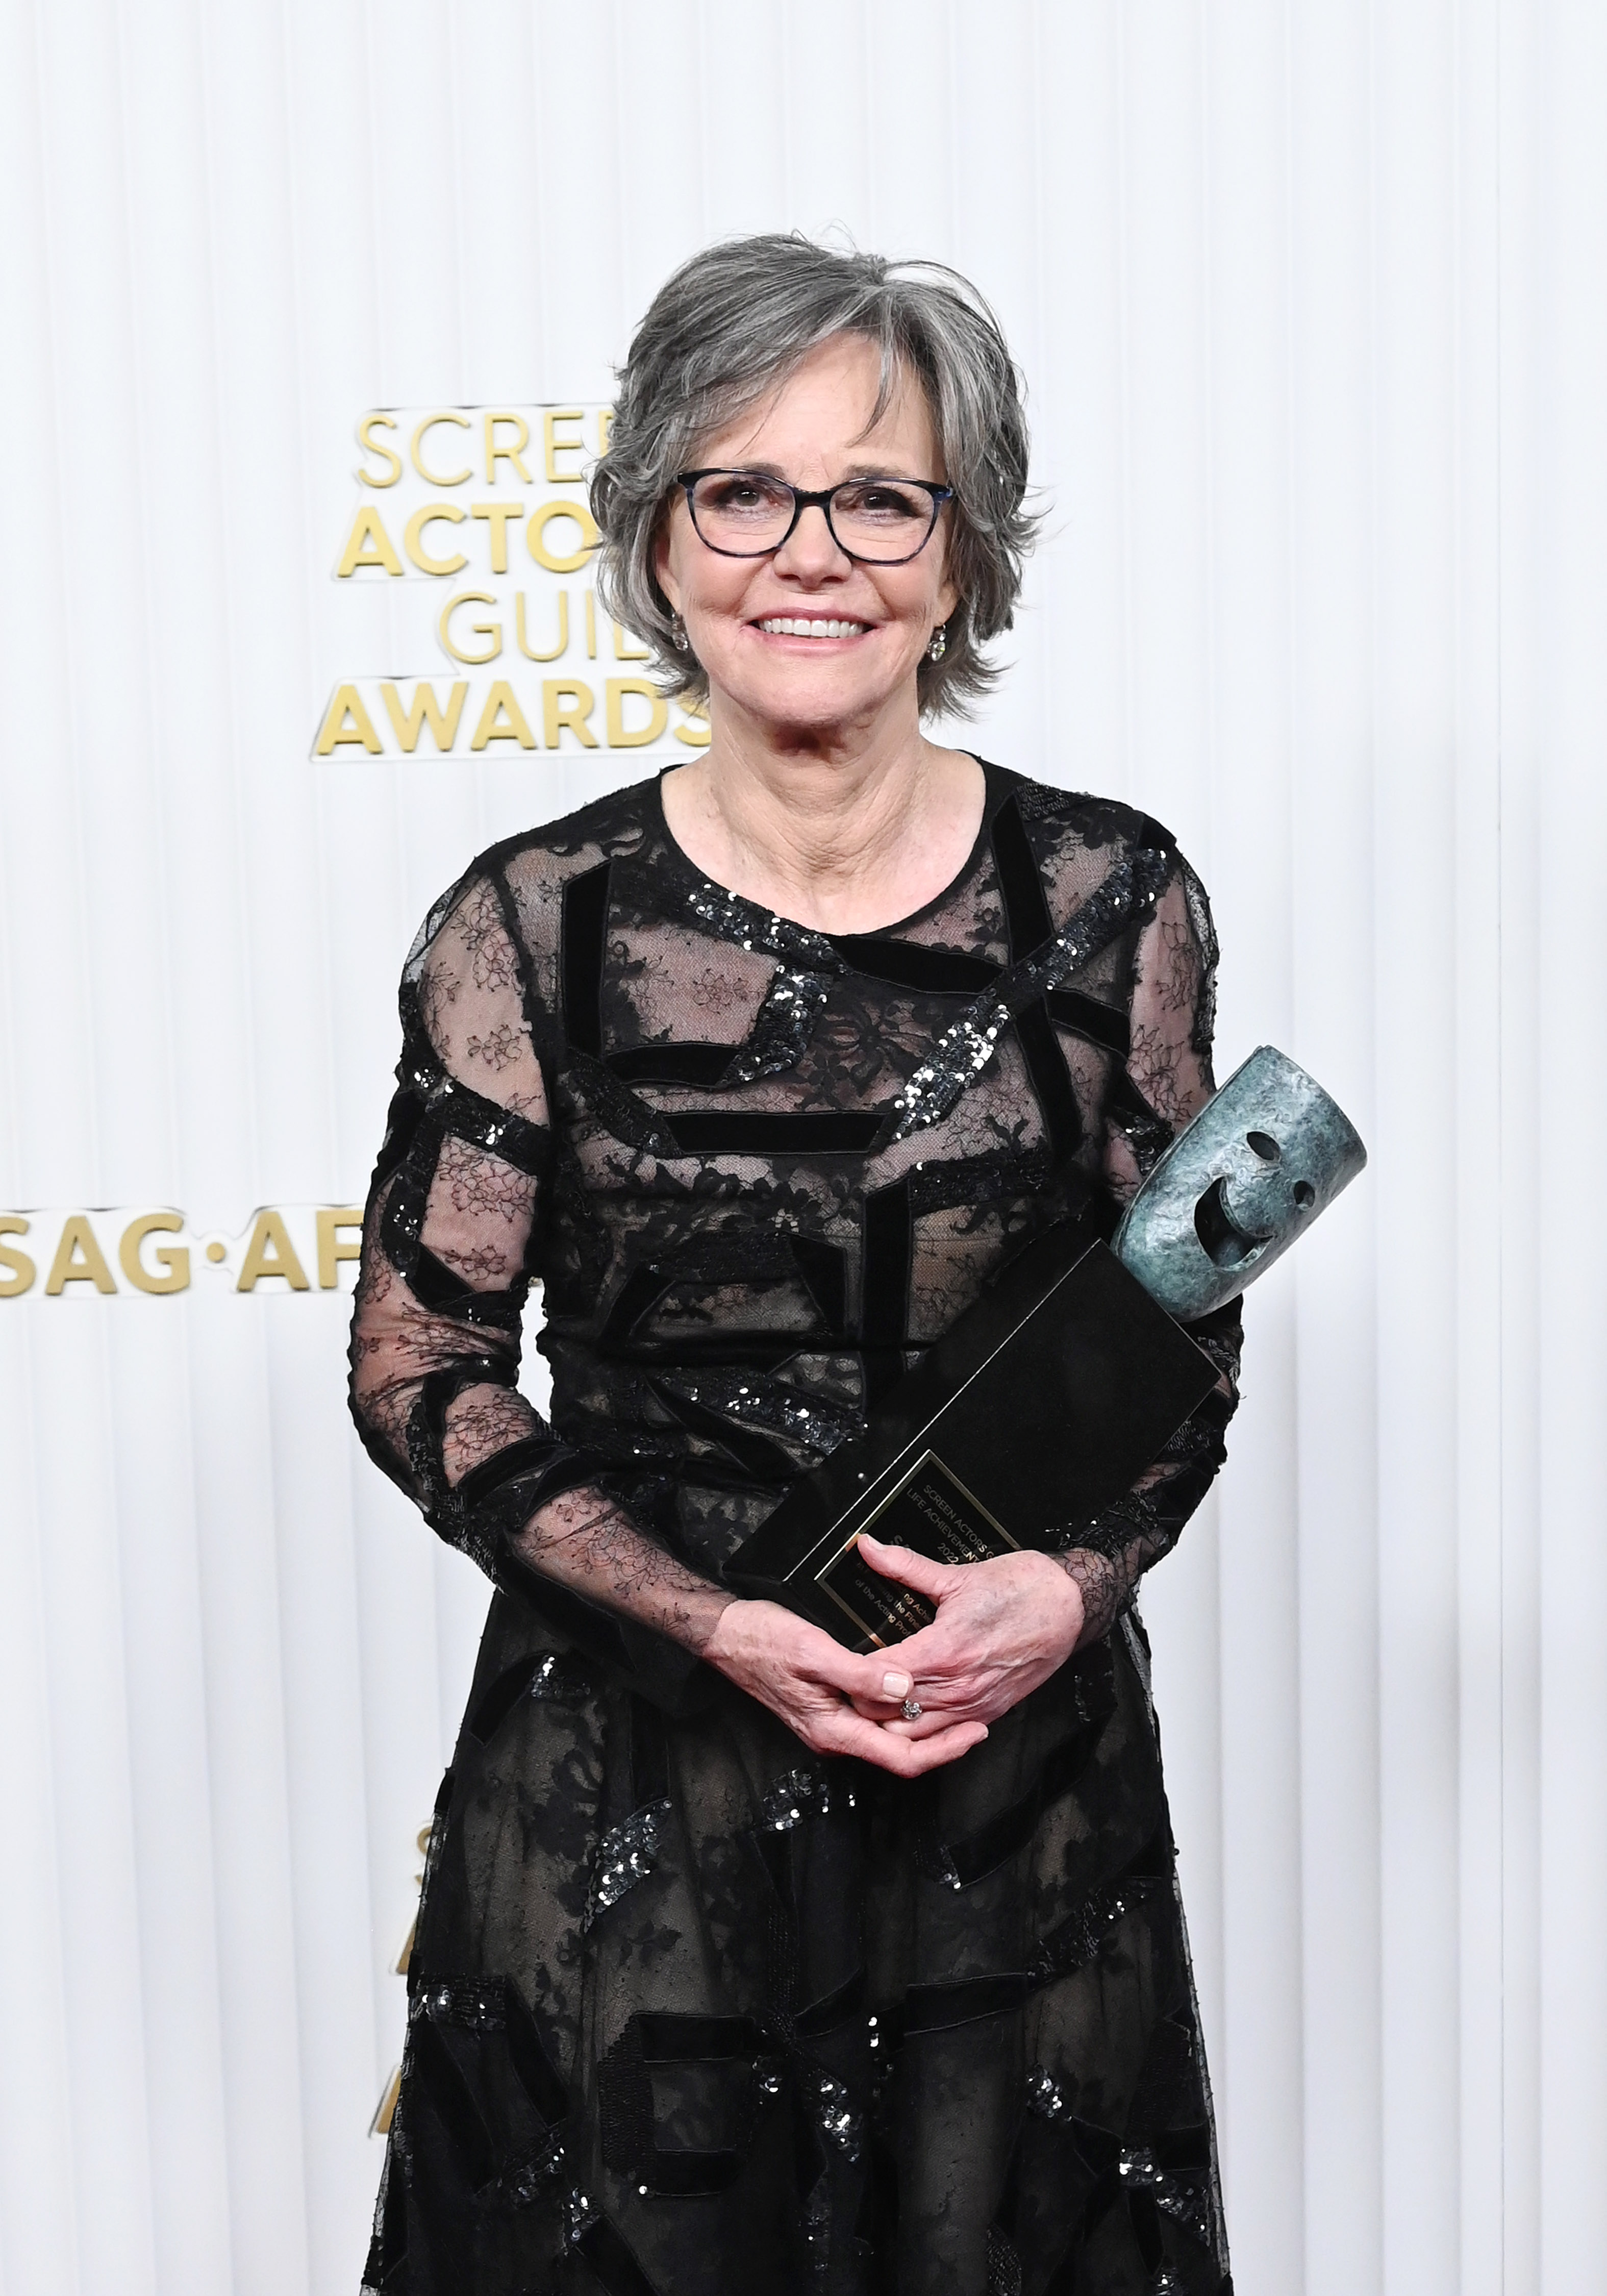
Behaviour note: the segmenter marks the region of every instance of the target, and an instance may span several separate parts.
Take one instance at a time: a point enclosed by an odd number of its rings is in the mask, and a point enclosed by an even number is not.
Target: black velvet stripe
[[[549,2129],[565,2119],[569,2110],[569,2099],[563,2082],[547,2054],[534,2017],[516,1981],[511,1976],[504,1980],[507,2042],[512,2069],[531,2103]]]
[[[1130,1027],[1127,1014],[1082,992],[1061,988],[1049,991],[1046,999],[1050,1018],[1058,1025],[1124,1060],[1130,1052]]]
[[[660,1083],[709,1089],[717,1088],[741,1046],[700,1042],[638,1046],[609,1053],[605,1064],[615,1076],[628,1083]]]
[[[845,1335],[847,1307],[847,1255],[841,1247],[800,1233],[790,1238],[791,1252],[825,1326],[824,1337],[840,1341]]]
[[[1109,1718],[1103,1716],[1086,1724],[1046,1756],[1030,1792],[968,1834],[940,1846],[937,1858],[963,1886],[968,1886],[995,1870],[1030,1841],[1045,1810],[1075,1786],[1092,1759]]]
[[[1009,1972],[947,1983],[913,1987],[906,1993],[902,2022],[906,2039],[922,2033],[942,2030],[1017,2009],[1026,2001],[1033,1982],[1025,1972]]]
[[[478,2192],[489,2182],[493,2172],[491,2138],[471,2087],[445,2038],[425,2009],[414,2019],[411,2036],[413,2086],[415,2094],[420,2088],[448,2137],[468,2186]]]
[[[420,1388],[427,1423],[438,1436],[444,1432],[444,1413],[450,1401],[467,1389],[488,1384],[511,1388],[515,1383],[512,1367],[505,1358],[493,1356],[460,1356],[440,1369],[427,1374]]]
[[[406,1274],[409,1286],[421,1304],[432,1311],[476,1324],[512,1331],[519,1328],[525,1285],[521,1276],[517,1287],[480,1292],[466,1283],[435,1254],[421,1243],[416,1244]]]
[[[829,2033],[863,2010],[867,1990],[867,1972],[862,1967],[842,1984],[799,2011],[793,2020],[793,2033],[799,2040],[816,2038]]]
[[[872,1347],[896,1348],[906,1343],[907,1333],[912,1243],[910,1194],[906,1178],[866,1194],[864,1215],[862,1336]]]
[[[901,1350],[907,1333],[913,1235],[908,1177],[868,1193],[865,1202],[861,1327],[865,1346],[861,1357],[866,1405],[873,1407],[905,1373]]]
[[[660,2296],[621,2234],[609,2218],[598,2217],[573,2243],[608,2296]]]
[[[550,1142],[548,1133],[526,1119],[461,1086],[455,1084],[432,1099],[431,1112],[441,1130],[479,1146],[529,1176],[539,1177],[545,1168]]]
[[[622,1285],[611,1306],[597,1343],[601,1352],[616,1349],[630,1338],[673,1286],[674,1275],[655,1265],[643,1265],[634,1268]]]
[[[622,1080],[633,1084],[645,1082],[710,1089],[718,1087],[736,1053],[742,1049],[740,1044],[687,1041],[624,1048],[609,1053],[604,1064]]]
[[[471,1388],[484,1384],[512,1385],[506,1365],[498,1365],[493,1357],[461,1357],[449,1365],[427,1374],[421,1383],[418,1406],[425,1424],[439,1448],[445,1437],[447,1409],[457,1395]]]
[[[489,1742],[519,1701],[524,1696],[544,1660],[539,1654],[519,1660],[496,1677],[472,1708],[464,1723],[464,1734],[482,1748]]]
[[[371,1185],[371,1193],[381,1187],[403,1161],[426,1111],[420,1093],[411,1086],[403,1086],[394,1094],[389,1106],[384,1136]]]
[[[1014,795],[998,809],[990,829],[992,849],[1004,907],[1013,963],[1020,963],[1053,937],[1054,929],[1038,868]]]
[[[983,959],[958,951],[875,935],[832,935],[831,944],[857,974],[925,994],[976,993],[998,977],[1001,968]]]
[[[701,2062],[719,2062],[753,2057],[765,2048],[765,2038],[758,2023],[750,2017],[688,2014],[676,2013],[644,2013],[635,2019],[644,2060],[650,2063]]]
[[[554,1437],[545,1433],[528,1436],[504,1446],[468,1471],[455,1487],[456,1496],[463,1508],[472,1508],[513,1481],[539,1472],[548,1465],[557,1447]]]
[[[1038,997],[1014,1014],[1014,1026],[1025,1057],[1031,1084],[1040,1107],[1055,1162],[1063,1162],[1075,1153],[1083,1137],[1081,1117],[1063,1053],[1055,1034],[1044,997]]]
[[[734,2151],[667,2150],[655,2146],[644,2173],[644,2179],[655,2194],[677,2197],[708,2195],[729,2189],[740,2174],[743,2155]]]
[[[602,988],[604,965],[611,864],[605,861],[570,881],[563,890],[562,918],[562,988],[565,1029],[569,1042],[578,1049],[598,1057],[602,1051]]]
[[[678,1150],[690,1154],[781,1157],[869,1152],[882,1127],[885,1111],[861,1113],[733,1111],[660,1113],[658,1122],[671,1134]]]
[[[658,1399],[686,1430],[715,1440],[742,1470],[765,1483],[790,1480],[800,1472],[791,1454],[759,1431],[742,1427],[722,1413],[679,1393],[654,1380],[648,1382]]]
[[[665,1719],[660,1710],[644,1698],[634,1697],[631,1702],[631,1742],[634,1807],[638,1809],[668,1798],[669,1783],[668,1748]]]

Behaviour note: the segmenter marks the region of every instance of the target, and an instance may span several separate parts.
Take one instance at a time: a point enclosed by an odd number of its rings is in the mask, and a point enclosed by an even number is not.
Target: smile
[[[765,634],[802,637],[839,639],[853,637],[865,634],[869,626],[858,621],[837,619],[805,619],[791,618],[768,618],[758,622],[758,627]]]

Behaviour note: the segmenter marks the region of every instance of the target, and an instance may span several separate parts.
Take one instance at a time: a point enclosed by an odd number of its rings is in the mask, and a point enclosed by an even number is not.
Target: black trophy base
[[[874,1414],[868,1430],[806,1476],[725,1565],[726,1580],[746,1594],[783,1602],[855,1649],[897,1642],[931,1620],[931,1604],[871,1570],[857,1550],[862,1532],[947,1562],[972,1562],[1021,1548],[1068,1548],[1103,1507],[1127,1494],[1217,1381],[1216,1366],[1115,1259],[1087,1222],[1068,1222],[1041,1237],[1011,1265]]]

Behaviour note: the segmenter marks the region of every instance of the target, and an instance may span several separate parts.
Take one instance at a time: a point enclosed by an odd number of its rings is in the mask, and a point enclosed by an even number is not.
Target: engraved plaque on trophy
[[[805,1476],[724,1566],[726,1580],[745,1594],[782,1601],[851,1646],[865,1649],[898,1641],[931,1620],[932,1605],[872,1570],[857,1550],[863,1532],[949,1563],[972,1562],[1021,1548],[1066,1548],[1104,1507],[1127,1495],[1217,1382],[1216,1367],[1173,1316],[1199,1316],[1236,1295],[1285,1249],[1365,1164],[1365,1150],[1341,1109],[1284,1054],[1260,1047],[1184,1130],[1143,1185],[1109,1246],[1093,1210],[1053,1226],[1020,1253],[872,1416],[869,1427]]]
[[[899,1639],[931,1620],[930,1603],[872,1570],[856,1551],[862,1531],[949,1562],[974,1562],[1019,1547],[1075,1544],[1075,1531],[1128,1489],[1217,1381],[1216,1366],[1119,1263],[1086,1218],[1054,1227],[1029,1247],[892,1392],[866,1431],[805,1477],[725,1566],[727,1581],[747,1593],[784,1602],[844,1641],[866,1647]]]

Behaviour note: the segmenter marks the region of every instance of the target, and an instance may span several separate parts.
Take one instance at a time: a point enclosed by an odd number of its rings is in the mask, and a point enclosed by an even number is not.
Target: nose
[[[832,534],[823,504],[806,504],[790,536],[776,553],[774,563],[778,570],[806,581],[816,581],[847,570],[853,565]]]

